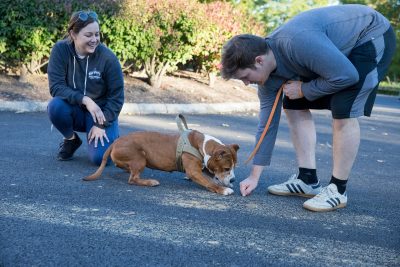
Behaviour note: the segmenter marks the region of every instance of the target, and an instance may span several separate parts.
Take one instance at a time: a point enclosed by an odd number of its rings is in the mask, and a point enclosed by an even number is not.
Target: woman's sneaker
[[[82,142],[78,135],[75,132],[75,138],[71,140],[64,139],[64,141],[60,143],[59,152],[57,156],[58,160],[64,161],[72,159],[73,155],[77,149],[81,146]]]
[[[277,185],[273,185],[268,187],[268,192],[275,195],[290,196],[292,195],[306,197],[313,197],[321,192],[321,187],[319,183],[309,185],[305,183],[300,179],[296,179],[297,175],[293,174],[289,179],[289,180],[283,183]]]
[[[343,195],[339,193],[335,184],[329,184],[328,186],[322,189],[321,193],[317,195],[313,198],[306,201],[303,205],[304,208],[313,211],[320,212],[331,211],[340,208],[346,207],[347,201],[347,196],[346,191]]]

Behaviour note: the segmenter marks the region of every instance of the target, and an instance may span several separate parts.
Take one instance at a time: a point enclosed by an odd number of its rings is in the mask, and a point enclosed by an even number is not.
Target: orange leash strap
[[[254,156],[258,150],[268,130],[271,123],[273,117],[275,113],[277,105],[279,101],[280,97],[282,93],[283,87],[285,83],[280,87],[280,88],[275,99],[271,112],[268,119],[267,123],[259,140],[257,144],[248,158],[245,162],[245,164],[249,164],[248,163]]]

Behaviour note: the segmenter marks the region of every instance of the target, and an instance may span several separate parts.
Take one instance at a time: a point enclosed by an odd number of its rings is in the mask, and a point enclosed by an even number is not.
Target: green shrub
[[[153,0],[151,1],[146,1],[148,10],[149,17],[148,21],[145,25],[144,31],[151,37],[151,42],[146,57],[142,60],[151,85],[158,87],[161,85],[161,80],[166,72],[174,70],[178,64],[183,63],[191,59],[194,53],[195,38],[198,30],[200,20],[196,15],[201,6],[194,0],[171,0],[159,1]]]
[[[218,65],[221,48],[224,42],[235,34],[246,32],[258,33],[260,26],[246,16],[243,12],[235,10],[230,4],[219,2],[207,4],[202,4],[194,0],[103,0],[99,1],[91,0],[2,0],[0,4],[0,69],[5,70],[14,70],[18,68],[33,73],[40,71],[42,66],[47,63],[51,48],[56,42],[65,36],[69,18],[74,11],[81,10],[95,10],[99,16],[103,42],[115,52],[126,72],[144,68],[150,83],[156,87],[160,86],[162,77],[166,72],[175,70],[178,64],[184,64],[195,57],[194,61],[204,72],[216,72]]]
[[[244,12],[240,9],[235,9],[230,3],[217,1],[210,3],[204,5],[204,16],[208,20],[203,20],[202,23],[201,31],[197,36],[194,65],[203,72],[208,73],[214,73],[218,72],[219,68],[222,47],[225,42],[236,34],[249,33],[263,35],[264,31],[262,24],[258,23]]]
[[[83,1],[73,0],[68,2],[59,0],[4,0],[0,2],[0,63],[3,69],[11,69],[22,68],[31,73],[39,72],[41,66],[47,63],[51,48],[57,40],[62,39],[65,34],[69,18],[73,11],[83,9],[89,9],[94,7],[95,1]],[[104,1],[100,4],[96,3],[96,8],[103,11],[115,9],[119,6],[117,1],[110,0]]]
[[[37,71],[45,58],[49,56],[50,50],[60,30],[60,24],[62,20],[60,12],[61,6],[50,9],[54,1],[44,1],[36,0],[32,1],[24,0],[3,0],[0,4],[0,38],[1,60],[4,61],[5,68],[12,68],[24,66],[31,72]],[[34,15],[32,15],[32,10],[35,10]]]

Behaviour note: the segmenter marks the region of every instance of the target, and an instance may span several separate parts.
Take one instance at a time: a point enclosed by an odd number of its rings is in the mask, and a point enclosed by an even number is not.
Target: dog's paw
[[[160,185],[159,181],[153,179],[149,179],[148,182],[149,182],[148,185],[151,186],[156,186]]]
[[[226,195],[230,195],[234,193],[234,191],[230,188],[224,188],[223,192],[221,193],[226,196]]]

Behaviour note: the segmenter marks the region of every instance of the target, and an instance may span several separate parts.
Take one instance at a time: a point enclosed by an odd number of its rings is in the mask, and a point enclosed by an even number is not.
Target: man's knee
[[[333,125],[334,129],[339,130],[349,127],[351,128],[356,127],[358,128],[359,123],[357,118],[346,118],[344,119],[333,119]]]
[[[311,118],[311,114],[310,110],[307,109],[303,110],[288,109],[284,109],[284,111],[289,120],[296,120],[303,119],[301,120],[309,119]]]

